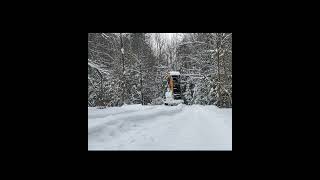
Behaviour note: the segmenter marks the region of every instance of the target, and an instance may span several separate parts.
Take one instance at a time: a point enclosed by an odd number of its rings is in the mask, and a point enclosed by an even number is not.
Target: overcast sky
[[[161,37],[167,39],[165,42],[167,43],[170,42],[171,39],[174,38],[182,38],[182,36],[176,36],[179,34],[181,35],[181,33],[164,33],[160,33]],[[154,41],[154,37],[155,33],[151,33],[151,39],[153,48],[154,48],[156,47]]]
[[[163,38],[165,38],[170,41],[173,37],[175,37],[180,38],[176,36],[179,34],[182,34],[180,33],[160,33]],[[152,40],[154,38],[154,34],[156,33],[152,33]]]
[[[166,39],[167,37],[170,41],[174,33],[163,33],[166,37]]]

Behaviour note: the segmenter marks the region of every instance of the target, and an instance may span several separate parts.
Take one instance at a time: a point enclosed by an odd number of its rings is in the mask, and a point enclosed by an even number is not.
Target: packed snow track
[[[104,109],[88,108],[88,150],[232,150],[232,109],[221,109],[214,106],[207,106],[195,105],[189,106],[182,104],[176,106],[171,106],[157,105],[153,106],[131,105],[127,105],[120,107],[111,107]]]

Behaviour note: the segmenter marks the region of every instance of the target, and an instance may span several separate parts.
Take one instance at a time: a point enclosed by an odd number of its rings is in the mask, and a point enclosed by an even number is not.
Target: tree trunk
[[[141,98],[140,96],[141,100],[141,104],[144,105],[143,98],[143,86],[142,77],[143,79],[142,74],[142,66],[141,68],[142,64],[142,59],[140,59],[140,54],[141,50],[139,45],[138,50],[138,52],[137,57],[140,62],[139,63],[140,80],[140,84],[141,88],[140,86]]]
[[[227,72],[226,69],[224,56],[222,56],[222,64],[224,71],[225,84],[228,84]]]
[[[103,105],[103,75],[98,71],[100,70],[96,70],[96,71],[100,78],[100,87],[98,95],[97,107],[98,106],[102,107]]]
[[[219,33],[217,33],[217,42],[216,40],[217,46],[217,56],[218,72],[218,104],[217,102],[219,108],[221,104],[221,92],[219,91],[221,91],[220,87],[221,89],[220,85],[221,86],[220,71],[220,64],[219,60],[220,48],[220,42]]]
[[[223,55],[222,60],[224,71],[224,76],[225,80],[224,84],[227,85],[229,85],[228,81],[227,70],[226,72],[225,61],[224,57]],[[232,105],[232,98],[231,100],[230,95],[228,92],[229,100],[228,106]]]
[[[122,81],[122,103],[124,103],[124,98],[125,100],[124,96],[125,92],[124,94],[125,90],[125,74],[124,76],[125,72],[124,63],[124,59],[123,44],[122,37],[122,33],[120,33],[120,37],[121,49],[121,53],[123,65]]]
[[[142,105],[144,105],[143,90],[143,82],[142,78],[143,80],[142,73],[141,62],[139,68],[140,74],[140,78],[141,92],[141,101]]]

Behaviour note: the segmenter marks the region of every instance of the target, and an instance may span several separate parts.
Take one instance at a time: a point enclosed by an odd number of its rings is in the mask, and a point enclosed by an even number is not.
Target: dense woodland
[[[208,105],[214,105],[228,108],[232,107],[232,33],[181,33],[173,34],[172,38],[168,39],[163,33],[88,33],[88,106],[93,107],[120,106],[124,104],[160,104],[164,98],[166,87],[165,74],[170,71],[179,71],[181,74],[181,81],[182,97],[185,103],[189,105],[195,104]]]

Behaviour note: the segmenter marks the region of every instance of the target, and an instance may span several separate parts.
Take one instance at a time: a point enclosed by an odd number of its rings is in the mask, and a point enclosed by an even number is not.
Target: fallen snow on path
[[[181,104],[177,106],[170,106],[158,105],[154,106],[128,105],[120,107],[115,107],[103,109],[88,108],[88,150],[232,150],[232,109],[220,109],[214,106],[207,106],[195,105],[189,106]]]

